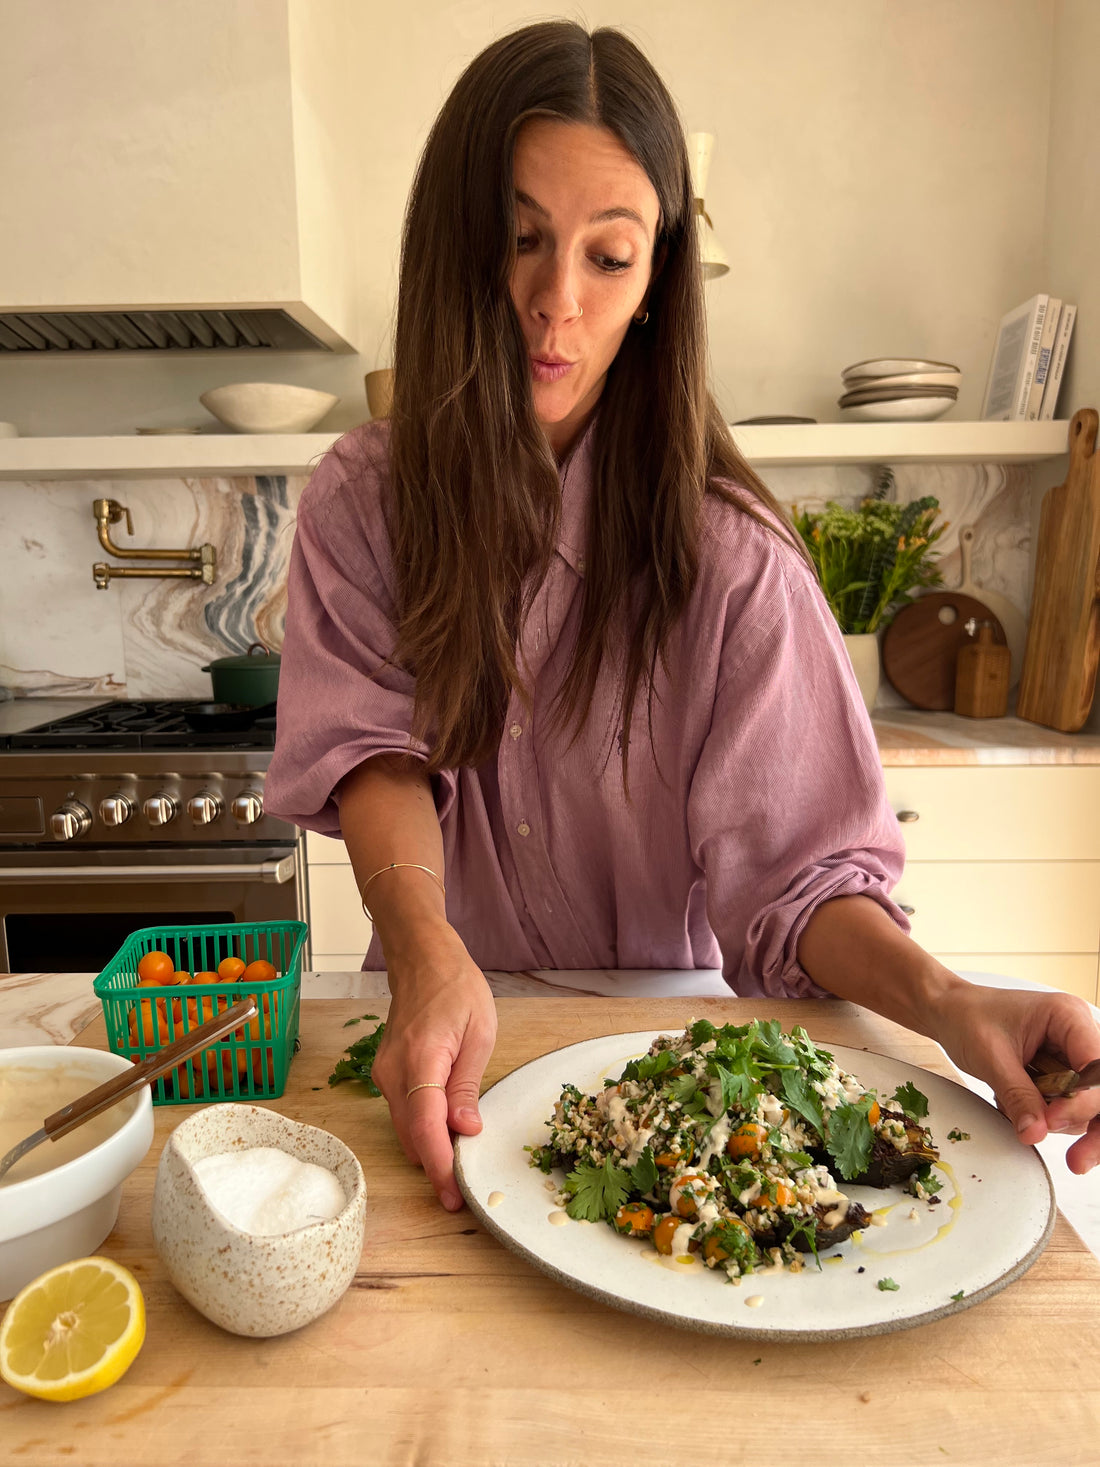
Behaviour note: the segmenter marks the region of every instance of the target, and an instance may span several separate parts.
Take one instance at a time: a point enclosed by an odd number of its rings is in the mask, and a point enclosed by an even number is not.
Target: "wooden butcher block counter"
[[[335,1059],[368,1026],[342,1027],[374,1005],[358,1000],[302,1001],[301,1039],[286,1093],[271,1108],[339,1135],[360,1156],[368,1186],[368,1221],[360,1268],[349,1291],[329,1313],[297,1333],[260,1341],[231,1336],[201,1317],[174,1292],[154,1252],[149,1217],[157,1162],[168,1133],[191,1109],[159,1108],[154,1146],[124,1188],[119,1224],[99,1250],[134,1271],[146,1296],[148,1325],[146,1345],[123,1380],[102,1394],[63,1406],[36,1402],[0,1386],[0,1459],[14,1463],[133,1464],[427,1464],[636,1464],[813,1462],[895,1464],[1095,1464],[1100,1458],[1100,1265],[1060,1216],[1047,1250],[1024,1275],[982,1303],[938,1321],[890,1334],[813,1344],[731,1339],[663,1326],[594,1301],[545,1277],[494,1239],[465,1211],[449,1215],[437,1204],[422,1173],[404,1161],[383,1101],[368,1099],[358,1085],[327,1086]],[[693,999],[500,998],[500,1035],[485,1084],[537,1056],[579,1040],[617,1032],[681,1028],[694,1016],[741,1023],[754,1015],[803,1024],[820,1043],[869,1048],[950,1075],[937,1046],[848,1003]],[[101,1019],[79,1041],[105,1048]]]

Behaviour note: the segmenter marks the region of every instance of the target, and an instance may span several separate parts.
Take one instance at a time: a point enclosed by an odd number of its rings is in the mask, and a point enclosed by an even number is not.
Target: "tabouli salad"
[[[922,1120],[928,1113],[927,1099],[909,1082],[882,1098],[844,1071],[798,1027],[785,1034],[776,1020],[720,1026],[698,1019],[679,1036],[659,1035],[645,1056],[629,1062],[617,1080],[605,1079],[602,1095],[585,1095],[576,1085],[566,1084],[554,1108],[548,1144],[529,1148],[532,1164],[548,1174],[559,1167],[567,1174],[559,1198],[572,1218],[607,1222],[625,1237],[651,1241],[659,1253],[675,1257],[700,1253],[703,1263],[734,1281],[764,1266],[801,1268],[805,1256],[836,1246],[870,1222],[870,1213],[840,1190],[833,1169],[847,1182],[882,1187],[905,1182],[913,1196],[930,1198],[941,1187],[931,1168],[939,1155]]]

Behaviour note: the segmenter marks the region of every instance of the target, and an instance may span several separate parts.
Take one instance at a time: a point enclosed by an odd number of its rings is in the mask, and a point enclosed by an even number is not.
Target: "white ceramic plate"
[[[545,1125],[564,1083],[573,1082],[589,1094],[601,1091],[604,1076],[617,1077],[628,1060],[646,1052],[655,1032],[614,1035],[569,1046],[531,1062],[497,1082],[480,1100],[485,1129],[475,1137],[456,1137],[456,1177],[476,1217],[508,1247],[565,1285],[614,1306],[669,1324],[705,1332],[775,1340],[821,1340],[885,1333],[921,1324],[982,1301],[1025,1272],[1044,1249],[1054,1225],[1055,1205],[1049,1176],[1038,1152],[1020,1146],[1008,1121],[980,1097],[942,1077],[879,1054],[831,1046],[838,1064],[887,1096],[908,1079],[929,1098],[929,1125],[943,1157],[941,1203],[932,1207],[897,1188],[883,1190],[839,1184],[870,1211],[887,1208],[886,1225],[872,1227],[827,1255],[819,1273],[809,1257],[804,1272],[751,1275],[736,1286],[697,1262],[689,1266],[661,1260],[649,1245],[621,1238],[606,1224],[550,1223],[556,1208],[544,1174],[531,1166],[523,1147],[542,1144],[548,1133]],[[953,1128],[970,1135],[968,1142],[952,1143],[947,1138]],[[876,1284],[886,1277],[898,1283],[897,1291],[881,1291]]]
[[[853,364],[843,369],[841,374],[844,379],[861,376],[889,376],[919,372],[948,372],[957,373],[961,370],[956,365],[943,362],[915,359],[870,359]]]
[[[862,404],[840,409],[843,420],[872,421],[930,421],[942,416],[956,405],[957,398],[949,397],[920,397],[916,398],[900,398]]]

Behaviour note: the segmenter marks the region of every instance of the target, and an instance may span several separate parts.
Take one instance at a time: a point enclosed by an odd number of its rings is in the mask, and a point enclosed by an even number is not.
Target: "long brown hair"
[[[509,290],[515,255],[514,144],[522,123],[535,116],[606,127],[648,174],[661,206],[654,258],[662,262],[649,294],[647,325],[631,327],[607,376],[593,428],[593,479],[580,632],[556,713],[580,730],[604,660],[612,651],[623,667],[623,772],[626,777],[631,722],[637,693],[647,685],[651,710],[655,668],[696,581],[702,496],[713,492],[768,524],[762,505],[786,520],[771,494],[740,455],[707,389],[705,315],[690,172],[682,128],[667,88],[635,45],[615,29],[553,22],[529,25],[489,45],[462,74],[431,130],[414,179],[405,221],[395,344],[390,483],[387,513],[399,590],[396,659],[416,674],[414,734],[431,739],[430,769],[480,764],[496,752],[511,691],[528,696],[516,658],[516,631],[554,553],[560,501],[558,469],[532,405],[528,354]]]

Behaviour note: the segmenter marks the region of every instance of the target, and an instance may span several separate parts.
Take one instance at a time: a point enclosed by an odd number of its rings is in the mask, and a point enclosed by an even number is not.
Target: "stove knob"
[[[70,841],[84,835],[91,829],[92,823],[91,813],[86,806],[75,800],[65,801],[60,808],[51,815],[50,821],[52,837],[58,841]]]
[[[177,813],[177,804],[174,798],[169,794],[162,792],[145,800],[143,804],[143,811],[150,824],[156,826],[163,826],[169,824],[175,817]]]
[[[231,813],[239,825],[250,825],[259,821],[263,814],[263,807],[262,796],[256,791],[246,790],[234,798],[231,805]]]
[[[117,794],[100,801],[98,809],[99,817],[104,824],[111,827],[118,827],[124,825],[132,816],[134,812],[133,803],[125,795]]]
[[[202,826],[211,824],[219,818],[222,812],[222,801],[215,795],[204,791],[192,797],[188,802],[187,809],[194,824]]]

